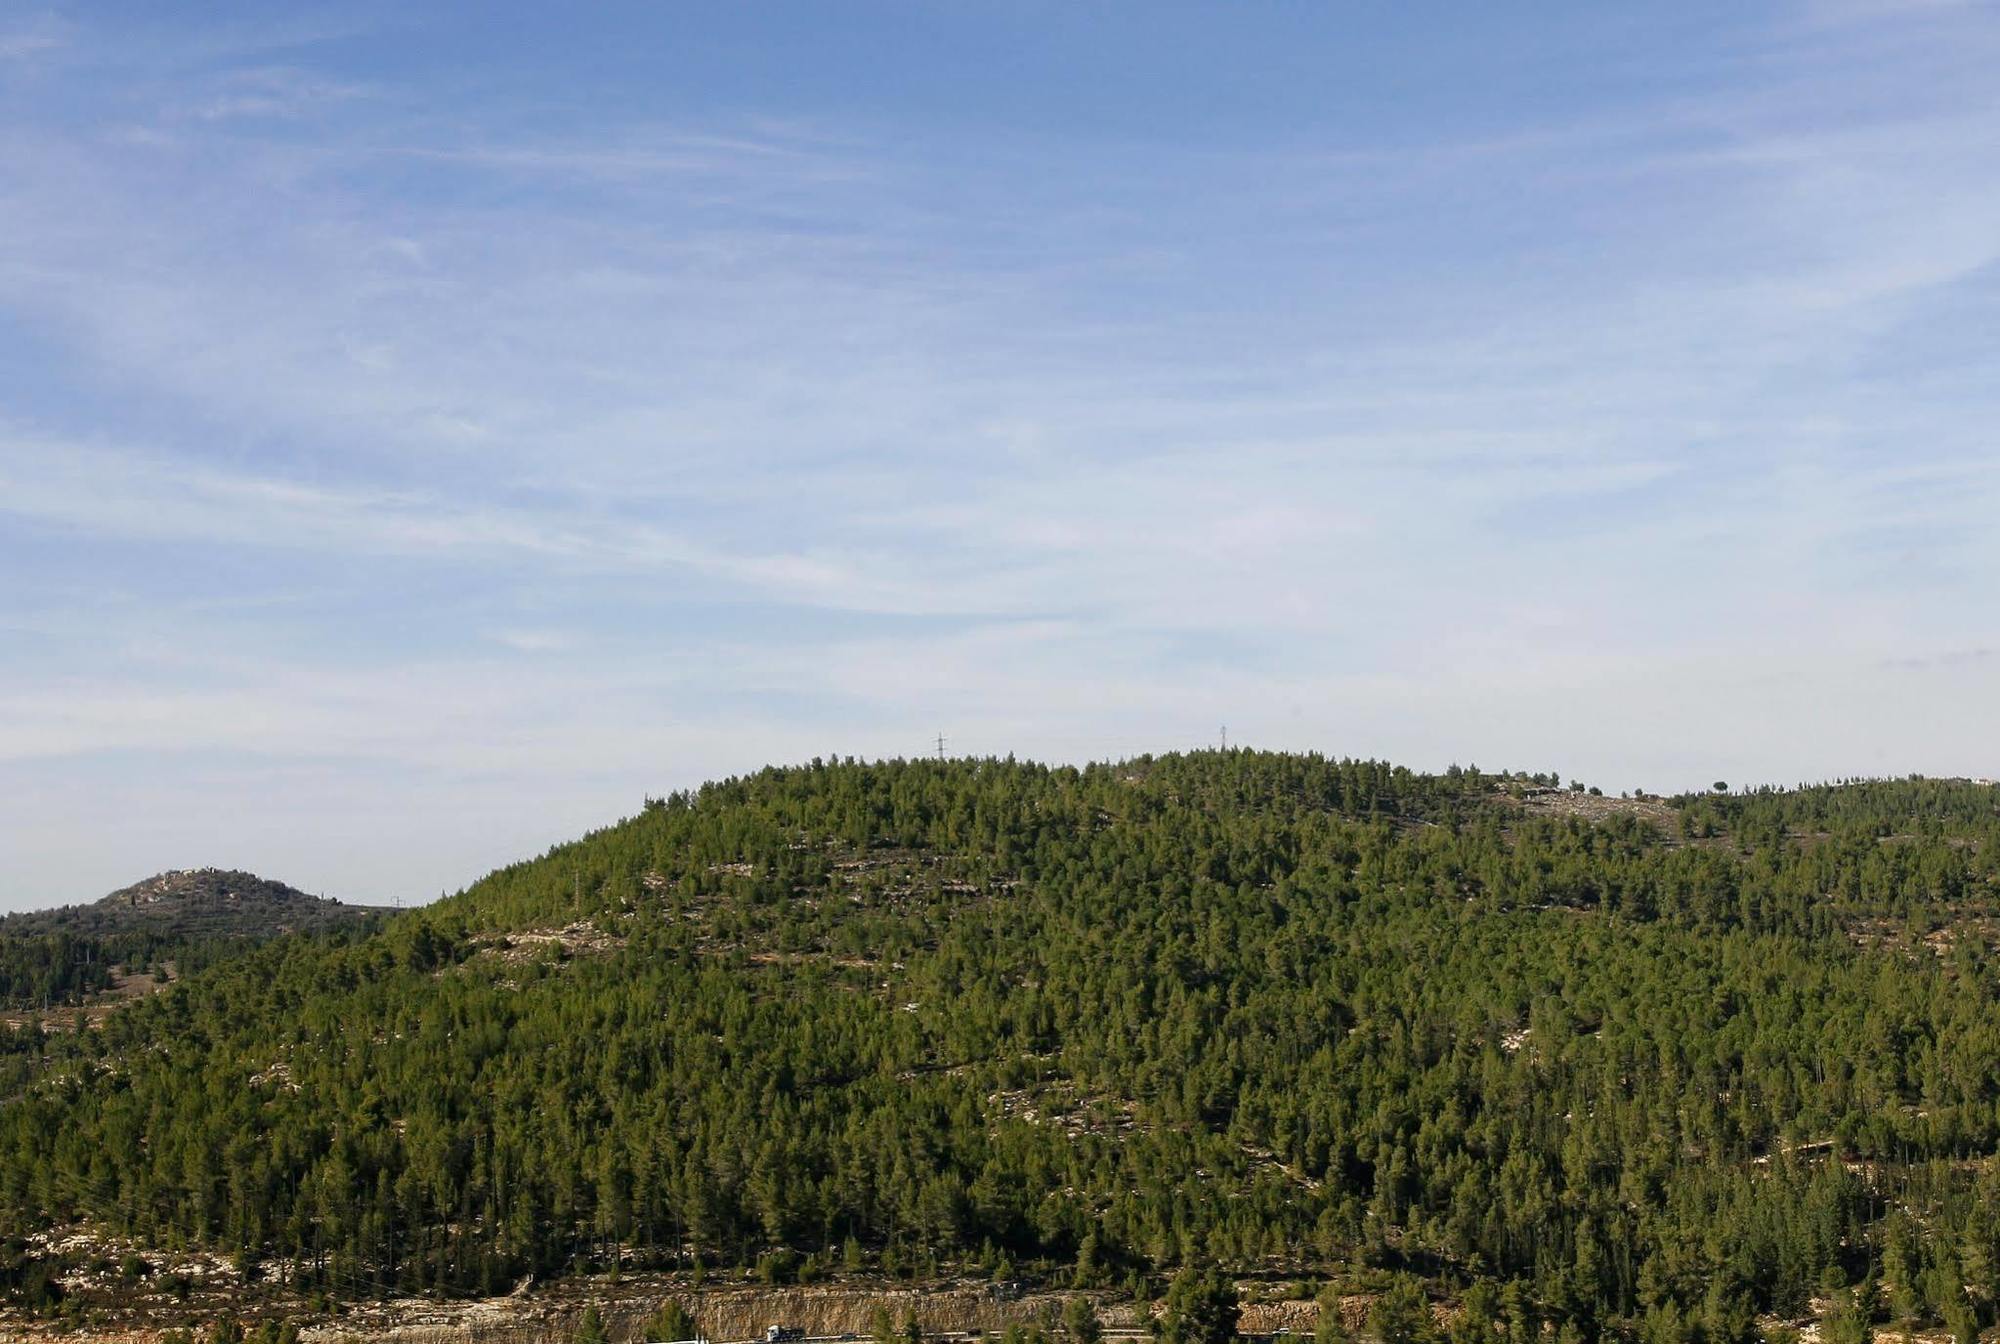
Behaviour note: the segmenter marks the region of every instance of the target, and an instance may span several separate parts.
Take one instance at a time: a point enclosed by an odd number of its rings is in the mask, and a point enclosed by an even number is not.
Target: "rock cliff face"
[[[637,1338],[643,1322],[670,1298],[689,1308],[706,1337],[718,1341],[757,1339],[770,1324],[798,1327],[811,1336],[870,1335],[877,1310],[886,1310],[898,1326],[912,1317],[926,1333],[983,1331],[993,1333],[1060,1313],[1067,1294],[1034,1292],[1013,1296],[998,1294],[982,1283],[915,1288],[847,1284],[782,1288],[736,1286],[693,1288],[641,1275],[615,1283],[599,1280],[470,1303],[394,1302],[361,1306],[341,1321],[306,1329],[306,1344],[342,1344],[348,1340],[392,1341],[396,1344],[568,1344],[587,1306],[597,1306],[613,1339]],[[1129,1303],[1101,1305],[1100,1316],[1110,1329],[1136,1325]]]
[[[759,1339],[768,1325],[795,1326],[811,1336],[870,1336],[879,1310],[899,1327],[912,1318],[927,1335],[984,1333],[995,1338],[1009,1326],[1058,1320],[1071,1291],[1000,1292],[984,1282],[962,1281],[919,1287],[856,1281],[797,1287],[770,1287],[735,1284],[695,1286],[657,1273],[575,1280],[548,1285],[525,1284],[513,1294],[479,1300],[442,1301],[412,1298],[357,1302],[339,1318],[310,1317],[301,1301],[232,1302],[235,1279],[227,1261],[212,1257],[191,1266],[206,1271],[196,1305],[157,1300],[140,1291],[109,1322],[82,1330],[52,1321],[11,1323],[0,1313],[0,1343],[158,1344],[170,1324],[194,1329],[198,1337],[219,1315],[230,1311],[246,1321],[305,1317],[304,1344],[571,1344],[587,1307],[596,1306],[613,1340],[638,1340],[647,1319],[670,1299],[689,1309],[706,1338],[721,1342]],[[1310,1337],[1320,1309],[1314,1300],[1249,1301],[1242,1306],[1241,1329],[1248,1335],[1283,1330]],[[1105,1330],[1135,1332],[1147,1323],[1132,1302],[1107,1294],[1090,1293]],[[1350,1331],[1361,1330],[1372,1298],[1355,1294],[1341,1299],[1341,1312]],[[1130,1336],[1112,1344],[1143,1344]]]
[[[719,1341],[755,1339],[771,1324],[801,1327],[809,1336],[870,1335],[877,1311],[884,1309],[898,1326],[912,1317],[927,1334],[984,1332],[995,1336],[1011,1325],[1058,1319],[1070,1292],[1034,1292],[1009,1297],[977,1284],[915,1288],[838,1285],[789,1288],[689,1288],[631,1279],[619,1285],[594,1284],[581,1294],[531,1295],[463,1304],[392,1304],[363,1311],[343,1322],[305,1331],[306,1344],[343,1344],[364,1339],[406,1344],[565,1344],[572,1339],[586,1304],[596,1304],[613,1339],[637,1338],[644,1321],[669,1297],[689,1308],[707,1337]],[[1245,1302],[1240,1326],[1245,1333],[1269,1333],[1282,1329],[1310,1336],[1320,1311],[1314,1301]],[[1135,1330],[1146,1324],[1129,1301],[1097,1297],[1100,1320],[1107,1330]],[[1341,1300],[1342,1313],[1351,1331],[1362,1328],[1372,1298],[1357,1294]]]

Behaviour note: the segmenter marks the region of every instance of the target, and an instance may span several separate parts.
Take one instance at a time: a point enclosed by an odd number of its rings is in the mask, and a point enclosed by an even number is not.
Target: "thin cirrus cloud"
[[[2000,116],[1984,89],[2000,31],[1977,7],[1830,4],[1690,47],[1639,42],[1615,54],[1637,92],[1584,91],[1451,124],[1382,111],[1380,124],[1198,126],[1163,105],[1157,135],[1077,125],[1060,135],[940,105],[933,126],[858,91],[713,100],[513,93],[516,71],[425,62],[370,58],[366,23],[260,33],[255,24],[143,43],[60,19],[1,33],[0,234],[0,561],[0,780],[21,905],[84,897],[166,863],[256,861],[321,890],[419,897],[678,785],[781,758],[918,751],[939,730],[959,749],[1076,758],[1231,740],[1571,772],[1615,788],[1911,769],[1988,773],[1971,743],[1997,726],[1966,651],[1992,643],[1994,363]]]

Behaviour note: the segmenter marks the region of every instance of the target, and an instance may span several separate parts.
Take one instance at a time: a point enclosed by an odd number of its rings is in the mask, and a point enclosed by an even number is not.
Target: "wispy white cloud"
[[[692,541],[664,526],[551,509],[468,507],[432,492],[346,490],[44,440],[21,442],[0,437],[0,512],[93,536],[316,551],[340,555],[488,557],[509,554],[532,560],[569,563],[581,570],[690,571],[711,579],[766,590],[775,597],[862,609],[924,604],[915,586],[848,570],[838,558],[799,553],[735,554]]]
[[[575,648],[577,641],[571,634],[559,630],[537,629],[504,629],[492,632],[491,638],[496,642],[520,652],[535,654],[564,652]]]
[[[1764,31],[1732,85],[1528,119],[1477,137],[1216,146],[1003,140],[963,165],[874,127],[748,115],[710,125],[609,117],[536,129],[389,80],[329,73],[294,42],[225,35],[162,63],[98,52],[128,75],[115,99],[80,88],[70,116],[13,120],[0,136],[0,305],[22,337],[0,450],[0,540],[27,579],[0,593],[0,767],[81,779],[94,760],[148,760],[160,781],[214,754],[297,785],[300,761],[418,812],[447,775],[524,827],[557,791],[604,801],[815,750],[906,750],[937,729],[967,748],[1079,755],[1194,739],[1225,717],[1241,739],[1594,773],[1613,785],[1869,768],[1882,741],[1907,749],[1884,768],[1962,766],[1968,726],[1990,722],[1957,650],[1986,648],[1982,596],[2000,570],[1993,424],[2000,370],[1982,331],[2000,258],[2000,111],[1971,72],[2000,39],[1984,15],[1941,11],[1878,60],[1875,15],[1804,13]]]
[[[0,61],[23,61],[43,53],[57,49],[61,44],[60,40],[51,34],[18,32],[14,33],[0,33]]]
[[[240,119],[299,118],[323,111],[328,106],[371,95],[368,85],[328,79],[297,68],[274,66],[229,71],[219,82],[218,87],[192,106],[192,116],[203,122],[219,122]]]

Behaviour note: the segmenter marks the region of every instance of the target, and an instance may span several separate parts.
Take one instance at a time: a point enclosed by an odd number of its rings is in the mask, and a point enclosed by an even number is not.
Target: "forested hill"
[[[272,1274],[338,1294],[483,1291],[613,1264],[760,1268],[774,1279],[867,1269],[923,1277],[966,1265],[1148,1293],[1185,1264],[1317,1281],[1396,1271],[1469,1304],[1474,1335],[1504,1299],[1516,1334],[1544,1319],[1576,1334],[1747,1341],[1756,1313],[1801,1317],[1816,1294],[1856,1322],[1875,1316],[1976,1325],[2000,1292],[2000,982],[1994,973],[2000,793],[1979,784],[1914,780],[1668,800],[1604,799],[1535,779],[1233,751],[1061,770],[1001,760],[783,768],[649,803],[639,815],[362,936],[280,939],[113,1015],[101,1032],[6,1038],[0,1066],[0,1226],[72,1223],[266,1258]]]
[[[389,911],[309,895],[285,884],[242,871],[204,868],[164,872],[89,903],[0,916],[0,1010],[37,1008],[50,1012],[89,1004],[165,978],[172,969],[186,971],[242,955],[247,944],[289,934],[365,928]]]
[[[165,936],[226,936],[267,937],[289,932],[318,931],[381,913],[375,909],[308,894],[283,883],[238,870],[202,868],[167,871],[114,892],[94,902],[0,917],[0,937],[52,934],[95,936],[139,932]]]

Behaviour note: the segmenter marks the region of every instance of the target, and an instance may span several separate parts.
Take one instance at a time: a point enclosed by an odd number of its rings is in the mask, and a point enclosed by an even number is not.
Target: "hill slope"
[[[79,1040],[5,1042],[1,1065],[0,1220],[39,1228],[84,1219],[149,1242],[183,1241],[275,1257],[287,1281],[337,1293],[482,1291],[612,1264],[759,1266],[774,1279],[856,1265],[923,1277],[964,1265],[1147,1292],[1183,1264],[1292,1278],[1407,1271],[1448,1292],[1506,1283],[1516,1323],[1741,1340],[1755,1311],[1798,1317],[1825,1283],[1873,1274],[1892,1290],[1880,1310],[1928,1320],[1991,1310],[2000,1251],[2000,1016],[1992,965],[2000,814],[1992,788],[1916,780],[1751,795],[1562,807],[1543,781],[1231,751],[1070,770],[1007,762],[814,763],[682,794],[353,942],[282,940],[188,979]]]

